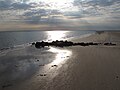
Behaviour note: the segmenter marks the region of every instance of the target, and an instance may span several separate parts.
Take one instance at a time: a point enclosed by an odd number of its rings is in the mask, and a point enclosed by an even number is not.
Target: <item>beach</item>
[[[29,45],[26,47],[11,48],[7,50],[4,50],[0,52],[0,90],[120,90],[120,32],[104,32],[100,33],[96,33],[87,37],[80,38],[74,39],[70,39],[74,42],[97,42],[101,43],[110,42],[117,44],[114,46],[108,46],[101,44],[102,45],[90,46],[73,46],[61,48],[51,47],[47,47],[40,49],[36,49],[33,45]],[[47,59],[47,61],[44,60]]]

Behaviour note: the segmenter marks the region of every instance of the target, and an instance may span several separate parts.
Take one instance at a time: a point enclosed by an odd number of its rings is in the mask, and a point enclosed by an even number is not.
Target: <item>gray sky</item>
[[[0,0],[0,31],[21,30],[120,30],[120,0]]]

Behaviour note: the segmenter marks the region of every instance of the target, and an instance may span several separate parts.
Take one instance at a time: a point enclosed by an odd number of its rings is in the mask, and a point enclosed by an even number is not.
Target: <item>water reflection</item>
[[[66,36],[67,32],[70,32],[68,31],[47,31],[48,39],[50,41],[61,40],[65,40],[65,39],[67,35]]]
[[[55,53],[56,53],[55,60],[50,64],[57,65],[63,62],[69,58],[72,54],[72,52],[68,50],[59,49],[57,48],[51,47],[49,51]]]
[[[55,60],[50,64],[53,64],[57,65],[69,58],[72,53],[71,51],[67,50],[60,49],[52,47],[51,46],[49,51],[55,53],[56,53]],[[47,31],[48,39],[48,41],[63,40],[66,40],[67,38],[67,33],[70,31]]]

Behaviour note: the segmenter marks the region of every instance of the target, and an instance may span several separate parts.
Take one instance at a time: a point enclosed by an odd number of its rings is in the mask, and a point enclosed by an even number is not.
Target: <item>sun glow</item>
[[[43,0],[49,3],[51,2],[52,3],[57,3],[62,4],[68,2],[68,0]]]
[[[57,9],[61,11],[67,9],[69,9],[72,5],[73,0],[31,0],[32,3],[33,1],[37,3],[43,2],[44,3],[48,5],[50,9]]]
[[[47,0],[48,2],[52,4],[53,5],[51,5],[53,9],[57,9],[62,11],[63,10],[67,9],[71,7],[71,0]]]

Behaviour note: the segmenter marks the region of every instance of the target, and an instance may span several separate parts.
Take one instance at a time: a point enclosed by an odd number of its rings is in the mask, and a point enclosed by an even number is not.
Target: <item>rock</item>
[[[111,43],[104,43],[104,45],[111,46],[115,46],[117,44],[114,44],[110,42]]]
[[[37,75],[40,76],[46,76],[48,74],[39,74],[41,75]]]
[[[119,76],[117,74],[116,79],[119,79]]]
[[[35,45],[35,42],[33,42],[32,45]]]
[[[47,74],[44,74],[45,77]]]
[[[45,41],[40,42],[36,42],[35,45],[36,48],[43,48],[47,46],[49,47],[50,46],[63,47],[76,46],[76,45],[83,46],[95,45],[99,45],[99,43],[89,42],[84,43],[86,42],[76,43],[74,43],[70,41],[65,40],[67,41],[60,40],[62,41],[55,40],[57,41],[47,42],[43,42]],[[108,43],[103,44],[106,45],[114,45],[116,44]]]
[[[53,65],[50,67],[57,67],[57,65]]]
[[[12,84],[5,84],[1,87],[4,88],[8,87],[13,85]]]
[[[43,74],[40,74],[40,76],[43,76]]]
[[[39,61],[38,59],[37,61]]]

